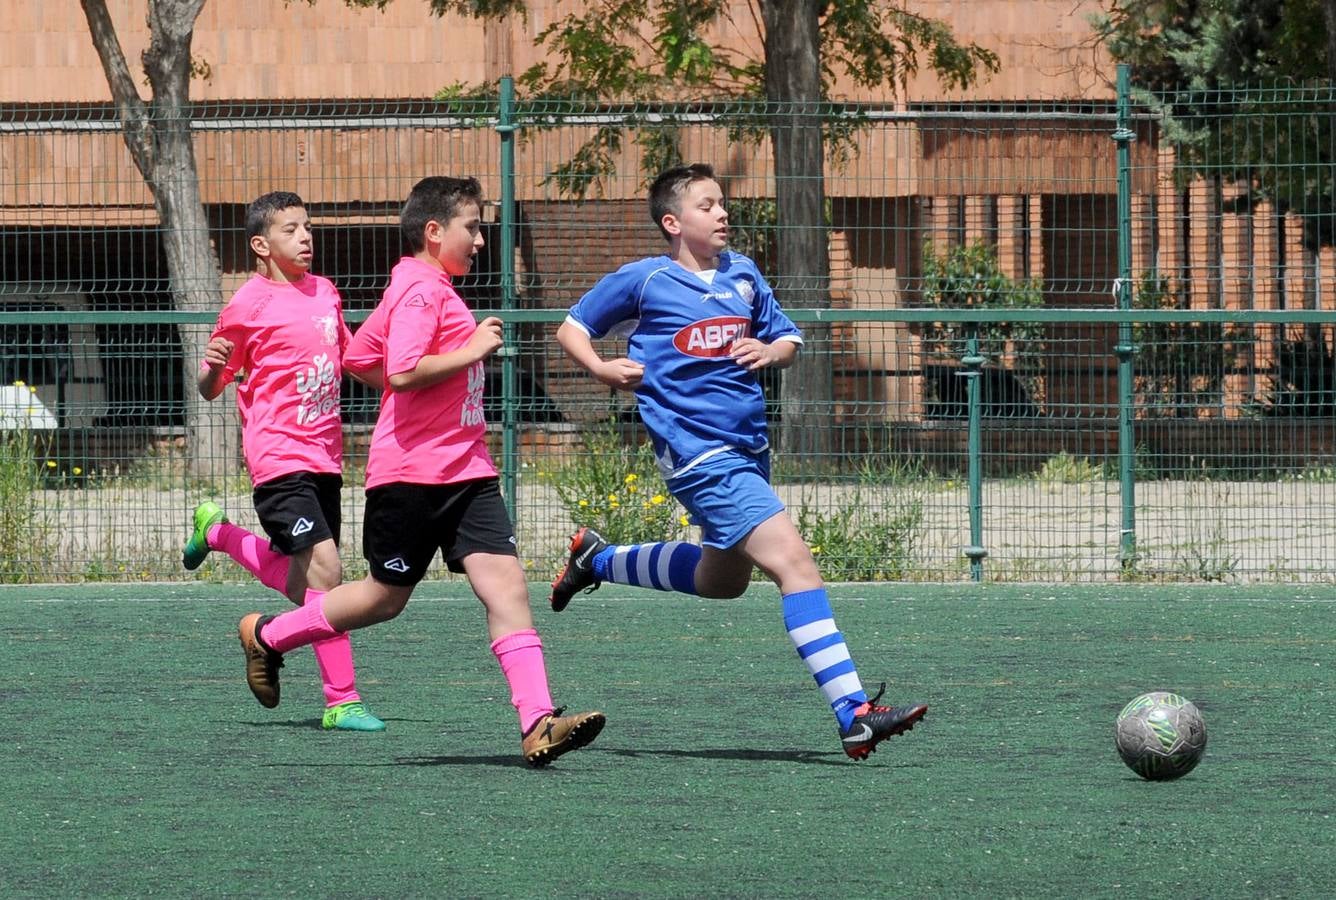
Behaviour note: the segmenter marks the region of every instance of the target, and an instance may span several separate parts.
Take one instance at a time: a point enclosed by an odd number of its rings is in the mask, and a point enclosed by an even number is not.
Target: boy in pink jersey
[[[183,566],[196,570],[212,549],[224,551],[268,586],[302,607],[340,583],[341,472],[342,436],[340,413],[341,357],[351,337],[342,317],[340,296],[330,280],[311,274],[312,231],[302,198],[291,192],[272,192],[257,198],[247,209],[246,234],[258,269],[221,311],[200,367],[198,385],[202,397],[213,401],[242,372],[236,391],[243,432],[243,452],[252,479],[254,505],[270,542],[229,522],[217,504],[207,501],[194,510],[194,530],[183,551]],[[346,634],[312,643],[326,696],[323,729],[382,732],[386,724],[366,710],[356,689],[351,644]],[[368,383],[379,387],[378,374],[369,374]],[[277,706],[277,691],[263,705]]]
[[[401,232],[413,252],[396,265],[381,303],[358,331],[343,359],[348,371],[375,379],[383,374],[383,401],[369,452],[363,549],[371,572],[365,580],[341,586],[294,611],[275,617],[252,612],[238,623],[250,688],[262,704],[277,703],[282,653],[398,616],[439,550],[449,570],[465,574],[484,608],[493,652],[508,683],[520,723],[522,757],[532,766],[541,766],[594,740],[606,721],[600,711],[563,716],[550,697],[541,642],[533,626],[527,582],[518,560],[512,524],[499,492],[497,471],[485,447],[483,408],[484,360],[502,346],[501,321],[491,316],[478,324],[450,280],[468,273],[483,242],[481,231],[482,192],[477,180],[429,176],[414,186],[401,213]]]

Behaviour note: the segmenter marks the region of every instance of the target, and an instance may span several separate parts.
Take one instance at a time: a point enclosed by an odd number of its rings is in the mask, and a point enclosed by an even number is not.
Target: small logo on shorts
[[[408,564],[400,557],[396,557],[383,564],[383,568],[400,573],[406,573],[410,570]]]
[[[295,537],[305,534],[312,530],[314,524],[309,519],[302,517],[295,522],[292,528],[291,534]]]

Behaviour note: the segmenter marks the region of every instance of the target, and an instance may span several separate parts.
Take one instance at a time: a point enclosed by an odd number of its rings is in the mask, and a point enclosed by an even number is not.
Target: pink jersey
[[[484,364],[480,361],[428,388],[398,392],[386,389],[369,451],[366,482],[368,488],[389,483],[444,484],[494,476],[498,473],[486,449],[483,410]],[[355,334],[344,358],[350,370],[361,371],[383,365],[386,384],[392,375],[413,371],[421,357],[449,352],[464,347],[476,329],[476,320],[443,271],[412,257],[405,257],[395,266],[382,301]]]
[[[254,485],[297,472],[341,473],[342,446],[340,392],[342,371],[341,356],[351,337],[342,317],[340,296],[330,280],[312,274],[293,284],[273,281],[256,274],[243,285],[221,311],[211,337],[223,337],[234,343],[234,350],[221,375],[223,385],[245,372],[237,387],[244,456]]]

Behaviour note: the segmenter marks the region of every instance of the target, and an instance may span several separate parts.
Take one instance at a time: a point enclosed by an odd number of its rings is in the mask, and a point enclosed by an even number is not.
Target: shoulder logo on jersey
[[[738,316],[719,316],[696,321],[678,331],[673,338],[673,344],[678,351],[690,356],[701,358],[712,358],[727,357],[732,343],[749,335],[750,319]]]
[[[425,297],[420,293],[414,295],[404,302],[404,306],[418,308],[427,306]]]
[[[737,283],[737,290],[743,301],[750,306],[753,302],[755,293],[754,287],[750,281],[741,278]]]
[[[406,573],[410,570],[408,564],[400,557],[395,557],[383,564],[382,568],[401,573]]]

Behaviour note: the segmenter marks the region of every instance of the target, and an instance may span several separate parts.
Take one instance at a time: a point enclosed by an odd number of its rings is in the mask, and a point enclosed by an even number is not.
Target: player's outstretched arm
[[[198,376],[198,390],[203,398],[211,401],[221,394],[225,386],[222,378],[222,374],[234,350],[234,343],[222,337],[213,337],[206,346],[203,365]]]
[[[570,358],[588,371],[597,379],[608,386],[621,390],[632,391],[640,385],[644,371],[644,366],[624,357],[605,361],[595,349],[589,336],[582,328],[564,321],[556,333],[557,341]]]

